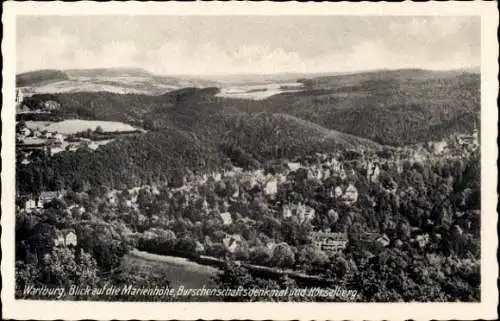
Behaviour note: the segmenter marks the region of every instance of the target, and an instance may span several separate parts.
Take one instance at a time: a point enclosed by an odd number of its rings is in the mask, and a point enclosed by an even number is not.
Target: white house
[[[264,190],[265,194],[269,196],[273,196],[277,193],[278,189],[278,183],[276,179],[275,178],[271,178],[265,182]]]
[[[38,199],[38,206],[39,208],[43,208],[44,205],[50,202],[54,199],[57,199],[61,197],[62,196],[61,193],[53,191],[47,191],[41,193]]]
[[[284,206],[283,204],[282,211],[282,217],[284,218],[288,218],[292,216],[292,211],[291,207],[287,204],[285,204]]]
[[[27,200],[25,204],[25,209],[29,211],[31,211],[31,210],[36,208],[37,207],[37,203],[36,200],[30,198],[30,199]]]
[[[230,213],[228,212],[224,212],[226,213],[221,213],[220,216],[222,218],[223,222],[223,224],[227,226],[228,225],[232,224],[232,218]]]
[[[62,230],[57,232],[56,237],[54,241],[55,246],[76,246],[77,244],[77,237],[74,231],[75,230]]]
[[[215,173],[214,173],[212,177],[214,178],[214,180],[218,182],[219,181],[223,178],[222,177],[221,173],[217,173],[219,172]]]
[[[299,169],[300,167],[301,169],[301,164],[297,162],[288,162],[288,164],[287,165],[290,171],[295,171]]]

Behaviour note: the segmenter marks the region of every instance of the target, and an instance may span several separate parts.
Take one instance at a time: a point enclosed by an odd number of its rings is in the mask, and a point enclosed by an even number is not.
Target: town
[[[22,90],[16,89],[16,137],[17,161],[25,165],[30,163],[30,159],[34,153],[41,152],[49,156],[49,157],[63,151],[76,151],[81,148],[87,148],[95,151],[99,146],[107,144],[111,142],[118,137],[123,136],[137,135],[145,132],[144,130],[138,129],[131,126],[114,122],[108,122],[90,121],[68,118],[62,119],[57,113],[60,108],[60,104],[52,100],[46,100],[34,105],[29,108],[26,104],[25,98],[30,96],[23,94]]]

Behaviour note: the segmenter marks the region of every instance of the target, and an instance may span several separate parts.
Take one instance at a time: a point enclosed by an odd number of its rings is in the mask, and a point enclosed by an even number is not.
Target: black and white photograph
[[[230,14],[148,14],[131,10],[130,14],[15,14],[10,100],[1,113],[12,113],[11,142],[2,135],[2,145],[12,144],[11,186],[1,189],[12,194],[11,212],[6,212],[2,193],[2,222],[7,215],[13,224],[8,246],[2,237],[2,252],[12,251],[12,300],[21,302],[126,303],[218,303],[265,303],[392,303],[482,303],[486,297],[483,273],[485,262],[496,264],[495,247],[484,251],[485,224],[496,223],[496,97],[484,98],[484,17],[478,14],[341,14]]]

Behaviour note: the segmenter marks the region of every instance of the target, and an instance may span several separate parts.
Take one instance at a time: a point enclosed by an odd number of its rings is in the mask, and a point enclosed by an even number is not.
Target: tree
[[[267,247],[263,246],[258,246],[251,249],[249,258],[251,262],[257,265],[264,265],[264,266],[269,264],[272,258],[272,254],[270,250]]]
[[[290,246],[286,243],[282,242],[282,243],[277,244],[275,248],[274,248],[272,260],[273,264],[283,269],[286,268],[293,266],[295,262],[295,255],[293,251]]]
[[[311,244],[310,244],[303,247],[299,252],[297,258],[297,263],[301,265],[306,271],[311,271],[315,268],[322,266],[328,262],[328,256],[321,250],[317,247]]]
[[[67,288],[72,285],[76,285],[82,287],[94,287],[99,282],[97,263],[88,253],[81,251],[76,254],[74,250],[67,248],[54,247],[51,252],[46,254],[34,270],[33,265],[18,263],[17,268],[16,275],[20,284],[38,286],[42,285],[54,287],[58,287],[62,286]]]
[[[253,288],[254,280],[250,274],[247,269],[232,262],[228,262],[222,267],[222,272],[214,277],[213,279],[215,283],[219,289],[237,289],[240,287],[247,289]],[[243,297],[227,296],[229,297],[224,297],[224,301],[232,301],[239,302],[250,299],[244,296]]]

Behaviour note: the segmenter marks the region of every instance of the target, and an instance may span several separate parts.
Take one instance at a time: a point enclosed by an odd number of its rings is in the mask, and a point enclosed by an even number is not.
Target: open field
[[[187,288],[200,288],[204,286],[211,289],[214,285],[210,278],[217,273],[217,269],[209,266],[201,265],[183,258],[152,254],[135,250],[128,253],[123,260],[123,265],[137,269],[145,271],[158,272],[161,270],[171,283],[171,287],[176,287],[183,286]]]
[[[100,126],[104,132],[127,131],[133,131],[137,129],[125,123],[109,121],[95,121],[75,119],[67,120],[51,124],[44,128],[50,132],[56,132],[69,135],[70,134],[74,134],[80,132],[88,130],[86,129],[96,130],[96,128]]]

